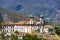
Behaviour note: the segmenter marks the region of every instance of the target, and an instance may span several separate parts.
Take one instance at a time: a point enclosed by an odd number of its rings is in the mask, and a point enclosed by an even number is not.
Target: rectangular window
[[[7,31],[8,33],[8,30]]]
[[[20,28],[20,32],[23,32],[23,28]]]

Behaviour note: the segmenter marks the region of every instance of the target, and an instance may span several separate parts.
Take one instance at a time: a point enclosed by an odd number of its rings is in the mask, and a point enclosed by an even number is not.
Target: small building
[[[48,33],[50,28],[54,28],[53,27],[52,25],[45,25],[44,27],[44,31]]]

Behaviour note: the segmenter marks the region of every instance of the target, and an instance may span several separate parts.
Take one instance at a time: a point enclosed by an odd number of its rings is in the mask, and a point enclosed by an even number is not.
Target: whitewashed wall
[[[27,32],[31,33],[31,26],[16,26],[15,24],[14,29],[14,31],[23,32]]]

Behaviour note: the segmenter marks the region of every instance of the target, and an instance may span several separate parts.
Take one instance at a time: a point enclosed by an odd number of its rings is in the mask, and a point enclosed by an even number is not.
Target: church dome
[[[41,15],[40,14],[40,18],[43,18],[45,16]]]

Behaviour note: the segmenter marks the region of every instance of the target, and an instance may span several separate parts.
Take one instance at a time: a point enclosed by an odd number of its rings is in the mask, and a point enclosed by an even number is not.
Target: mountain
[[[2,19],[6,22],[17,22],[23,20],[29,20],[29,16],[28,15],[30,14],[22,13],[21,13],[17,11],[13,11],[2,8],[0,8],[0,20],[2,20]],[[52,14],[51,16],[56,15],[53,17],[48,18],[48,16],[45,16],[44,14],[45,20],[46,20],[50,22],[51,23],[56,24],[60,24],[60,11],[58,11],[60,10],[56,11],[56,14]],[[36,18],[33,20],[37,20],[37,18],[40,18],[36,16],[33,16]],[[36,14],[39,15],[40,16],[40,14]],[[50,16],[50,15],[49,14],[49,16]],[[46,18],[46,17],[47,17],[47,18]]]
[[[53,19],[53,22],[58,25],[59,24],[60,26],[60,11],[59,9],[56,13],[56,15]]]
[[[3,8],[0,8],[0,15],[1,13],[0,17],[0,21],[2,19],[6,22],[17,22],[23,20],[29,20],[29,17],[27,15],[20,13],[19,13],[16,11],[10,11]]]
[[[56,22],[56,24],[60,23],[59,21],[60,21],[60,16],[56,16],[56,15],[60,15],[60,13],[58,14],[58,12],[57,11],[60,10],[60,0],[0,0],[0,7],[7,9],[7,10],[11,10],[11,11],[17,11],[17,14],[26,14],[26,15],[30,15],[30,14],[34,16],[36,16],[39,17],[40,15],[43,14],[45,18],[49,18],[51,20],[55,21],[54,23]],[[14,20],[17,20],[14,18]],[[8,12],[11,13],[11,12]],[[13,19],[13,18],[10,18]],[[20,12],[18,13],[18,12]],[[56,20],[56,19],[58,19]],[[13,12],[14,13],[14,12]],[[14,14],[15,15],[15,14]],[[58,22],[57,21],[58,21]]]
[[[46,17],[52,18],[55,17],[57,9],[58,10],[60,10],[60,0],[56,1],[58,0],[1,0],[0,3],[0,7],[5,8],[9,10],[14,10],[22,13],[31,14],[35,16],[38,16],[39,18],[40,14],[42,14]]]

